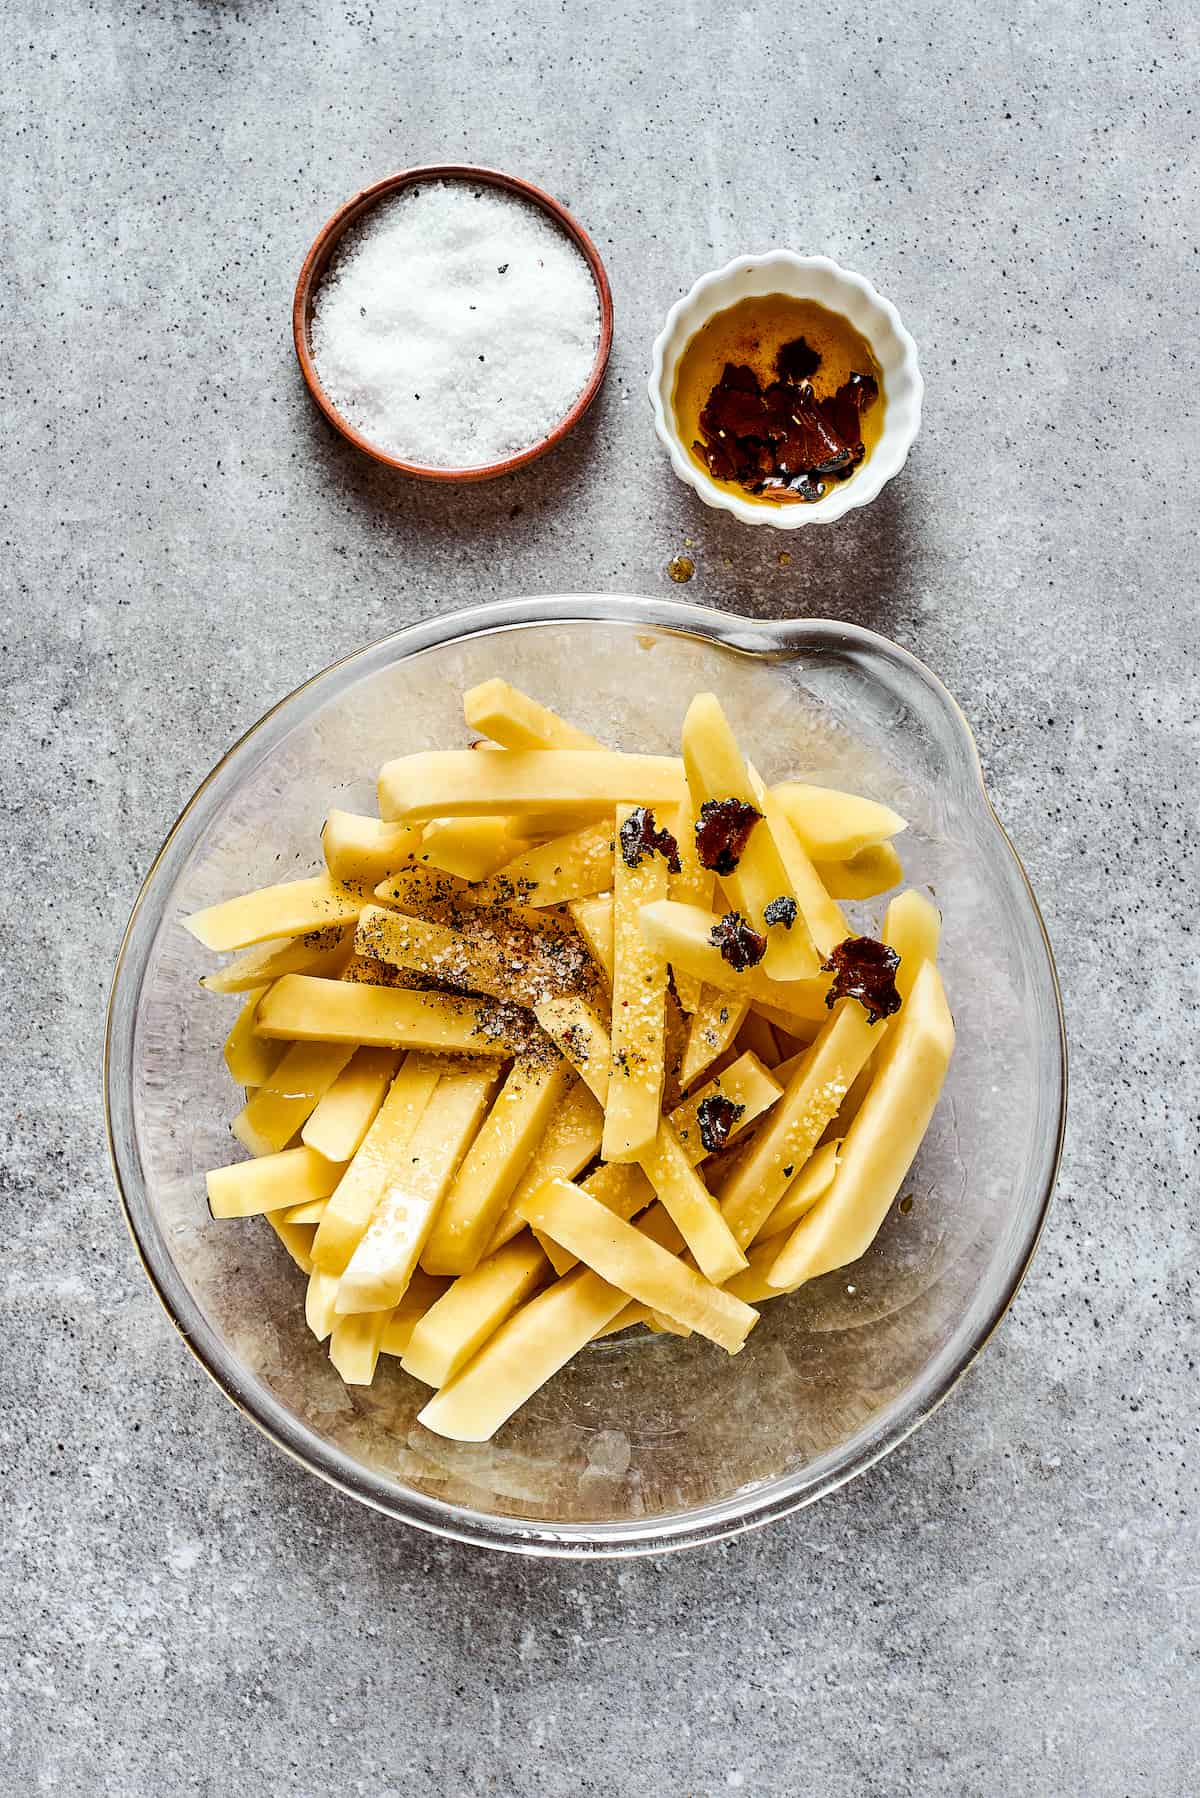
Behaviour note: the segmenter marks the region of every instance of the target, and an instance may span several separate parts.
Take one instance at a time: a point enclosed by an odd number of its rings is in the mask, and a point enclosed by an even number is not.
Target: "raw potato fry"
[[[920,969],[908,1001],[893,1024],[895,1039],[891,1056],[877,1076],[842,1144],[837,1174],[826,1196],[798,1223],[769,1272],[772,1285],[790,1287],[856,1261],[871,1244],[911,1166],[937,1104],[955,1042],[954,1026],[936,965],[927,961]]]
[[[644,938],[638,923],[642,907],[666,896],[668,870],[666,860],[656,852],[643,853],[636,866],[630,866],[620,848],[614,854],[614,965],[612,991],[611,1075],[608,1091],[602,1152],[606,1162],[633,1162],[654,1143],[658,1131],[664,1088],[667,969],[665,960]],[[635,809],[621,805],[617,809],[617,834]]]
[[[291,1221],[280,1211],[271,1211],[263,1214],[298,1268],[308,1276],[312,1272],[311,1246],[315,1232],[313,1227]]]
[[[318,1042],[296,1042],[288,1048],[271,1076],[251,1095],[231,1126],[235,1138],[252,1154],[259,1157],[277,1152],[289,1144],[355,1053],[350,1045]]]
[[[608,1033],[593,1008],[576,995],[542,1001],[533,1008],[537,1021],[585,1083],[601,1107],[607,1104],[610,1085],[611,1045]]]
[[[330,1360],[346,1385],[369,1385],[373,1380],[384,1334],[393,1312],[391,1307],[380,1311],[336,1316],[330,1335]]]
[[[513,998],[520,984],[499,945],[486,939],[469,938],[447,926],[369,905],[363,912],[355,936],[355,952],[435,978],[442,979],[468,991],[483,993],[499,999]]]
[[[706,910],[712,909],[715,882],[713,874],[701,864],[697,849],[695,830],[695,816],[690,801],[678,808],[671,822],[671,828],[676,837],[681,871],[669,873],[667,897],[681,903],[692,904]],[[700,979],[684,970],[674,970],[675,990],[682,1009],[690,1015],[695,1013],[701,1002],[703,987]]]
[[[485,1441],[628,1304],[628,1296],[586,1268],[578,1268],[524,1304],[496,1332],[460,1373],[438,1392],[418,1415],[418,1422],[435,1433],[457,1441]]]
[[[654,1148],[642,1158],[642,1168],[665,1210],[675,1223],[701,1274],[718,1286],[746,1265],[747,1261],[715,1201],[698,1174],[670,1122],[662,1120]]]
[[[359,1149],[385,1098],[399,1066],[399,1054],[392,1049],[362,1048],[357,1050],[304,1124],[301,1133],[302,1141],[331,1160],[349,1162]]]
[[[768,939],[763,972],[776,981],[803,979],[815,974],[818,963],[813,946],[798,918],[789,931],[765,924],[765,907],[778,898],[795,898],[766,824],[760,819],[753,827],[735,868],[719,878],[731,905]],[[692,701],[683,724],[682,748],[692,808],[698,819],[703,803],[735,798],[758,810],[753,783],[732,731],[714,694],[699,694]]]
[[[213,1218],[246,1217],[276,1210],[284,1210],[307,1200],[326,1197],[336,1188],[343,1170],[304,1146],[210,1171],[206,1176],[209,1207]]]
[[[732,1354],[739,1350],[758,1318],[751,1308],[725,1294],[639,1229],[620,1220],[580,1188],[566,1181],[555,1181],[521,1207],[528,1222],[580,1257],[580,1261],[635,1299],[700,1332]]]
[[[766,1069],[753,1053],[743,1053],[728,1067],[671,1112],[669,1122],[679,1138],[692,1165],[696,1165],[711,1153],[702,1140],[699,1123],[699,1107],[707,1099],[721,1096],[728,1099],[742,1110],[730,1128],[728,1142],[735,1142],[778,1100],[783,1088],[775,1073]]]
[[[425,1049],[495,1056],[518,1051],[521,1046],[501,1011],[481,999],[324,980],[305,976],[286,976],[261,1000],[257,1027],[261,1035],[295,1040],[337,1042],[380,1047]]]
[[[640,912],[640,927],[644,940],[675,967],[681,967],[697,975],[707,985],[745,997],[759,1009],[767,1005],[772,1011],[804,1021],[819,1021],[824,1015],[824,997],[829,985],[829,977],[818,975],[800,980],[774,981],[763,972],[765,963],[745,971],[736,971],[712,942],[712,932],[721,920],[714,914],[667,900],[645,904]]]
[[[900,956],[900,964],[895,977],[895,984],[903,1002],[907,1002],[922,964],[937,960],[940,936],[940,917],[935,906],[916,890],[910,889],[890,901],[884,918],[883,939]]]
[[[463,1367],[514,1310],[549,1276],[548,1260],[534,1239],[524,1233],[457,1279],[419,1321],[413,1331],[402,1362],[403,1369],[430,1386],[441,1387]]]
[[[737,1035],[737,1046],[741,1051],[754,1053],[767,1067],[777,1066],[781,1059],[774,1031],[765,1018],[755,1011],[752,1007]]]
[[[323,1198],[308,1200],[290,1208],[282,1214],[272,1213],[266,1215],[273,1216],[282,1215],[283,1220],[290,1224],[307,1224],[318,1225],[328,1204],[328,1198]]]
[[[827,890],[782,805],[750,769],[759,804],[819,959],[824,962],[835,947],[853,934],[844,916]]]
[[[236,1021],[225,1042],[223,1050],[224,1058],[231,1076],[239,1086],[254,1089],[269,1077],[283,1052],[280,1045],[266,1041],[255,1034],[258,1005],[268,989],[266,985],[249,990]]]
[[[854,858],[841,862],[823,862],[816,865],[816,871],[832,898],[853,901],[868,900],[902,883],[904,876],[899,856],[890,843],[881,843],[860,851]]]
[[[389,823],[334,808],[327,816],[322,832],[322,846],[329,874],[336,880],[359,882],[373,886],[397,870],[413,856],[421,846],[422,833],[419,827]]]
[[[756,1242],[787,1232],[822,1198],[832,1185],[837,1170],[842,1140],[836,1139],[823,1144],[816,1149],[800,1173],[796,1175],[785,1191],[783,1197],[759,1230]],[[782,1248],[782,1237],[778,1246]]]
[[[479,1263],[502,1212],[552,1118],[566,1096],[575,1076],[565,1061],[516,1060],[470,1148],[438,1213],[421,1261],[426,1272],[443,1275],[465,1275]]]
[[[401,1067],[376,1118],[324,1211],[313,1246],[314,1266],[336,1277],[344,1271],[384,1192],[408,1164],[410,1141],[436,1088],[440,1076],[436,1065],[429,1058],[409,1055]]]
[[[573,1179],[599,1152],[603,1128],[603,1111],[585,1084],[576,1078],[561,1109],[552,1120],[498,1222],[486,1252],[490,1255],[525,1228],[524,1220],[516,1208],[523,1198],[536,1191],[551,1178]]]
[[[679,762],[674,757],[621,754],[604,750],[534,750],[485,755],[467,751],[423,752],[386,763],[379,777],[380,811],[386,817],[409,822],[443,816],[510,814],[519,819],[524,814],[559,809],[609,808],[620,802],[654,805],[678,804],[683,796],[683,777]]]
[[[757,1305],[770,1299],[784,1296],[784,1289],[774,1286],[767,1277],[787,1239],[786,1231],[756,1242],[749,1251],[747,1267],[726,1283],[725,1291],[749,1304]]]
[[[784,1194],[795,1173],[803,1167],[873,1048],[882,1040],[886,1025],[872,1025],[858,1000],[841,1000],[787,1085],[767,1124],[720,1194],[721,1210],[742,1249],[751,1243]]]
[[[618,1218],[628,1222],[654,1203],[655,1190],[640,1167],[635,1164],[614,1164],[604,1163],[579,1184],[582,1189]],[[555,1273],[561,1277],[578,1264],[578,1257],[563,1248],[552,1238],[535,1231],[534,1236],[539,1242]]]
[[[474,905],[472,890],[466,881],[436,869],[414,865],[406,867],[379,883],[373,890],[373,900],[400,912],[444,923],[454,922],[463,909]]]
[[[366,900],[361,890],[342,884],[325,873],[314,877],[267,887],[207,908],[182,920],[185,927],[203,946],[216,951],[239,949],[279,937],[301,935],[326,926],[354,921]]]
[[[308,973],[331,977],[340,973],[351,951],[352,927],[334,926],[311,932],[281,944],[273,942],[249,950],[213,973],[202,976],[200,984],[209,991],[222,994],[239,993],[269,984],[286,973]]]
[[[483,881],[528,847],[527,841],[513,833],[506,817],[464,818],[434,819],[425,826],[420,847],[416,857],[418,863],[471,882]]]
[[[464,716],[468,728],[511,750],[555,749],[602,750],[603,745],[502,679],[492,678],[470,689],[464,695]]]
[[[347,1263],[337,1292],[336,1307],[339,1314],[390,1308],[399,1303],[422,1254],[444,1195],[480,1124],[494,1090],[495,1072],[479,1068],[442,1075],[379,1199],[366,1230]]]
[[[451,1281],[426,1274],[419,1269],[414,1273],[402,1299],[392,1312],[380,1345],[380,1353],[397,1357],[404,1356],[417,1323],[450,1286]]]
[[[613,904],[611,893],[570,902],[568,909],[580,935],[611,988],[613,969]]]
[[[680,1078],[684,1092],[730,1048],[750,1010],[750,997],[737,997],[718,988],[703,985],[700,1005],[691,1018]]]
[[[591,896],[612,886],[614,828],[611,816],[532,848],[528,848],[501,867],[476,892],[477,903],[506,905],[514,900],[533,906],[554,905]]]
[[[336,1319],[335,1302],[339,1276],[314,1268],[310,1274],[305,1299],[305,1316],[307,1325],[319,1343],[329,1338]]]
[[[809,857],[815,862],[848,860],[867,848],[886,840],[906,828],[906,821],[887,806],[854,794],[793,782],[783,782],[772,789]]]

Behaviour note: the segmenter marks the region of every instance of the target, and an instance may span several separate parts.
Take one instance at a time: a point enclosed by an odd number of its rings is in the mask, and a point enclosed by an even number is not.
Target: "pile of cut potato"
[[[892,840],[905,821],[878,802],[792,781],[768,787],[745,759],[716,697],[697,695],[682,722],[682,758],[614,752],[497,678],[464,695],[473,748],[406,755],[382,767],[378,819],[331,811],[322,834],[326,872],[231,898],[185,920],[207,949],[241,952],[202,981],[213,992],[244,996],[223,1053],[246,1096],[232,1131],[251,1157],[207,1175],[214,1218],[265,1217],[307,1279],[306,1320],[347,1384],[370,1384],[382,1353],[434,1390],[419,1420],[450,1439],[485,1441],[581,1348],[635,1324],[740,1350],[764,1302],[857,1259],[871,1243],[898,1192],[936,1106],[955,1036],[936,962],[940,919],[927,898],[908,890],[888,903],[880,942],[856,936],[838,903],[889,892],[903,876]],[[832,973],[860,953],[888,987],[884,1006]]]

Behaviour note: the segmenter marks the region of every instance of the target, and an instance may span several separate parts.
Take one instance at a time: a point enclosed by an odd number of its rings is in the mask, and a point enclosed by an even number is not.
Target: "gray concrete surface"
[[[961,3],[823,9],[682,6],[262,0],[12,0],[6,11],[5,252],[0,268],[6,969],[3,1068],[2,1544],[0,1790],[23,1794],[619,1794],[622,1798],[898,1794],[1190,1795],[1197,1787],[1196,785],[1198,24],[1186,5]],[[973,717],[996,803],[1029,863],[1059,953],[1074,1048],[1074,1104],[1060,1195],[1037,1264],[996,1342],[943,1412],[886,1464],[813,1512],[700,1555],[620,1566],[529,1565],[438,1544],[360,1511],[287,1463],[240,1418],[180,1348],[129,1248],[106,1164],[98,1090],[103,1001],[128,905],[167,826],[204,771],[265,706],[334,656],[429,609],[555,589],[668,591],[666,562],[690,541],[698,569],[688,597],[756,615],[833,614],[882,628],[931,661]],[[316,224],[360,182],[410,162],[464,156],[521,170],[575,206],[603,248],[617,300],[617,338],[608,387],[587,426],[556,458],[500,486],[434,493],[388,478],[330,439],[301,391],[288,337],[289,288]],[[703,511],[673,479],[652,438],[642,388],[649,344],[667,304],[706,267],[774,242],[829,252],[874,275],[918,337],[929,391],[926,428],[908,471],[870,511],[782,544]]]

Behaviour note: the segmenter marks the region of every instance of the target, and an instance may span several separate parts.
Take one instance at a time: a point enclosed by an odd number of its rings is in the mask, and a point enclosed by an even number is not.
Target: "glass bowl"
[[[957,706],[927,668],[885,639],[849,626],[809,620],[763,625],[685,605],[637,598],[561,597],[510,602],[429,619],[332,666],[268,713],[207,777],[166,840],[134,909],[116,970],[108,1020],[106,1090],[111,1150],[130,1227],[150,1278],[185,1341],[228,1396],[277,1444],[342,1490],[392,1516],[445,1536],[509,1551],[567,1556],[656,1552],[720,1539],[806,1505],[880,1459],[937,1406],[988,1338],[1016,1291],[1041,1231],[1059,1159],[1065,1100],[1065,1044],[1053,959],[1027,878],[988,802],[970,732]],[[463,744],[462,689],[498,673],[619,747],[674,751],[686,703],[697,689],[716,689],[761,772],[849,787],[895,806],[911,823],[901,842],[908,881],[931,891],[944,914],[944,973],[959,1036],[948,1084],[903,1196],[863,1260],[770,1305],[736,1358],[698,1339],[626,1334],[589,1349],[536,1395],[489,1445],[448,1443],[415,1422],[428,1391],[385,1359],[371,1389],[345,1389],[303,1323],[304,1280],[262,1220],[211,1222],[202,1173],[231,1159],[230,1119],[239,1102],[220,1055],[234,1010],[196,985],[211,960],[179,925],[180,916],[238,891],[316,869],[321,825],[330,804],[372,810],[377,765],[404,751]],[[878,900],[860,909],[861,923],[879,916]]]

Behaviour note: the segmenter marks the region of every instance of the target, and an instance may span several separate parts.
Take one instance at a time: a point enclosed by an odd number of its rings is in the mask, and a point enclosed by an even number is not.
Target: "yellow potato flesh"
[[[466,881],[456,876],[428,867],[408,866],[382,881],[373,890],[374,900],[399,912],[440,922],[451,922],[463,909],[473,906],[472,889]]]
[[[605,1108],[605,1129],[601,1152],[607,1162],[632,1162],[656,1141],[664,1087],[667,962],[644,938],[638,924],[642,906],[666,897],[668,869],[666,860],[656,852],[644,853],[633,867],[619,847],[613,857],[613,891],[614,963],[612,989],[611,1070]],[[617,834],[633,813],[632,807],[617,807]]]
[[[900,857],[889,842],[867,847],[849,861],[815,863],[817,873],[832,898],[853,901],[863,901],[888,891],[902,882],[904,876]]]
[[[447,873],[470,882],[483,882],[527,847],[525,841],[513,832],[508,819],[501,817],[472,818],[465,817],[454,819],[433,819],[425,826],[416,859],[417,864]]]
[[[516,1209],[521,1200],[553,1178],[573,1179],[599,1152],[603,1128],[603,1111],[584,1083],[577,1077],[561,1107],[551,1121],[497,1223],[487,1250],[490,1255],[525,1228],[524,1220]]]
[[[808,855],[814,862],[848,860],[863,850],[889,838],[906,828],[906,821],[889,807],[854,794],[793,782],[784,782],[773,787],[773,794],[783,809]]]
[[[413,822],[443,816],[510,814],[517,818],[532,812],[614,806],[620,802],[655,805],[679,804],[684,792],[682,771],[675,757],[622,754],[609,751],[532,750],[483,755],[469,751],[428,751],[386,763],[379,776],[380,811],[388,819]]]
[[[721,989],[705,985],[702,989],[701,1002],[690,1020],[680,1077],[681,1086],[685,1091],[731,1047],[750,1010],[750,998],[736,996]]]
[[[231,1076],[237,1084],[246,1088],[255,1088],[268,1078],[284,1052],[282,1046],[256,1036],[256,1024],[258,1004],[269,988],[265,984],[249,991],[223,1047],[224,1058]]]
[[[497,1055],[519,1051],[521,1044],[486,1000],[325,980],[306,976],[284,976],[260,1003],[257,1028],[261,1035],[296,1040]]]
[[[612,885],[614,831],[611,817],[524,851],[501,867],[482,884],[475,896],[477,903],[503,905],[515,901],[537,907],[564,903],[603,892]]]
[[[311,1246],[315,1232],[313,1227],[288,1220],[284,1213],[274,1210],[263,1214],[297,1267],[307,1275],[312,1272]]]
[[[310,1275],[305,1297],[305,1316],[307,1325],[319,1343],[328,1340],[337,1317],[335,1307],[338,1276],[314,1267]]]
[[[366,883],[372,886],[396,871],[414,855],[421,846],[422,834],[419,827],[385,822],[375,818],[333,809],[327,816],[322,833],[322,845],[328,871],[335,880]]]
[[[711,1152],[704,1143],[700,1132],[699,1109],[704,1100],[724,1097],[741,1110],[730,1127],[728,1141],[733,1142],[753,1125],[780,1097],[782,1085],[773,1072],[767,1070],[754,1053],[743,1053],[727,1068],[674,1109],[670,1115],[671,1126],[678,1136],[692,1165],[698,1164]]]
[[[694,973],[707,985],[745,998],[755,1004],[803,1021],[818,1021],[824,1016],[824,997],[829,985],[829,976],[815,975],[801,980],[777,981],[764,973],[765,962],[744,971],[735,970],[712,941],[712,933],[722,920],[715,914],[669,900],[644,904],[640,914],[640,927],[644,939],[673,965]]]
[[[712,909],[715,877],[699,860],[695,831],[695,814],[689,799],[687,803],[677,808],[670,821],[670,826],[676,838],[680,865],[679,871],[669,873],[667,897],[678,902],[695,905],[705,910]],[[694,1014],[701,1003],[703,984],[697,977],[682,969],[675,969],[674,975],[675,988],[679,1003],[685,1013]]]
[[[339,1314],[390,1308],[400,1301],[422,1254],[444,1195],[484,1116],[496,1084],[493,1072],[474,1069],[442,1076],[376,1206],[366,1230],[350,1257],[339,1285],[336,1304]]]
[[[909,999],[894,1024],[895,1038],[892,1050],[842,1143],[837,1174],[827,1194],[796,1226],[769,1272],[772,1285],[790,1287],[855,1261],[869,1248],[910,1168],[936,1107],[954,1047],[954,1027],[936,965],[927,961],[919,971]]]
[[[382,1310],[335,1317],[330,1336],[330,1360],[346,1385],[369,1385],[373,1380],[384,1334],[392,1313],[392,1307]]]
[[[575,1077],[564,1061],[544,1062],[516,1060],[460,1167],[440,1209],[422,1257],[422,1268],[431,1274],[464,1275],[478,1264],[491,1238],[500,1215]]]
[[[417,1323],[450,1286],[451,1281],[425,1274],[418,1267],[398,1305],[394,1307],[384,1331],[380,1346],[380,1353],[400,1358],[405,1353]]]
[[[655,1191],[641,1168],[634,1164],[614,1164],[604,1163],[579,1183],[581,1188],[616,1217],[629,1221],[655,1201]],[[552,1238],[535,1231],[534,1233],[556,1274],[562,1276],[578,1264],[578,1257],[565,1249]]]
[[[852,934],[846,919],[823,883],[818,872],[782,806],[769,790],[756,780],[756,790],[767,825],[819,960],[824,961],[835,947]]]
[[[546,1000],[534,1006],[534,1014],[539,1024],[585,1083],[600,1106],[607,1104],[610,1083],[611,1045],[609,1035],[594,1009],[577,995]]]
[[[331,1160],[347,1162],[356,1154],[382,1105],[399,1065],[399,1052],[390,1049],[360,1048],[321,1099],[301,1129],[302,1141]]]
[[[327,926],[354,921],[366,900],[362,891],[334,880],[326,873],[311,878],[267,887],[204,909],[183,920],[184,926],[207,948],[218,951],[240,949],[275,938],[301,935]]]
[[[527,1221],[579,1257],[580,1261],[630,1296],[710,1338],[732,1354],[741,1348],[758,1314],[720,1291],[693,1269],[630,1224],[625,1223],[579,1187],[564,1181],[555,1181],[521,1206]]]
[[[355,1053],[351,1045],[298,1042],[289,1047],[268,1079],[252,1094],[231,1125],[234,1136],[254,1155],[261,1156],[280,1151],[292,1140]]]
[[[468,728],[511,750],[597,750],[604,747],[597,741],[501,678],[492,678],[468,690],[464,695],[464,716]]]
[[[201,985],[211,992],[223,994],[239,993],[269,984],[287,973],[304,973],[332,977],[341,972],[351,952],[353,925],[327,927],[281,943],[272,942],[252,948],[220,969],[201,978]]]
[[[306,1147],[297,1147],[256,1159],[209,1171],[206,1178],[209,1207],[213,1218],[245,1217],[289,1208],[305,1201],[327,1197],[335,1190],[343,1171]]]
[[[820,1145],[787,1187],[782,1198],[760,1227],[755,1242],[789,1231],[829,1190],[836,1174],[841,1145],[840,1138]]]
[[[455,1281],[415,1325],[402,1361],[403,1369],[430,1386],[441,1387],[465,1365],[504,1321],[549,1274],[549,1265],[537,1242],[524,1233]]]
[[[613,970],[613,902],[610,894],[570,902],[568,909],[577,929],[597,965],[611,986]]]
[[[653,1149],[641,1157],[642,1169],[666,1211],[675,1223],[701,1274],[718,1286],[745,1265],[745,1258],[713,1197],[696,1171],[668,1120],[662,1120]]]
[[[375,1207],[391,1182],[399,1177],[407,1161],[409,1143],[441,1077],[435,1064],[425,1057],[409,1056],[401,1067],[378,1114],[325,1210],[313,1246],[313,1261],[318,1270],[340,1276],[367,1227]]]

